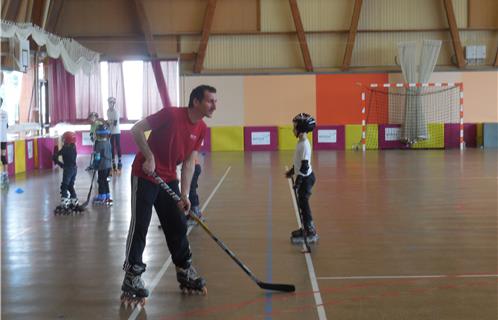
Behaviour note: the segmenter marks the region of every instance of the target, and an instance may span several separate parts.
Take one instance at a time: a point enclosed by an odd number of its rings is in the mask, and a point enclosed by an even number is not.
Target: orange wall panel
[[[496,94],[498,90],[498,77],[496,76],[496,72],[483,71],[483,72],[463,72],[464,96],[464,121],[468,123],[493,122],[498,122],[498,95]]]
[[[244,79],[244,126],[278,126],[291,125],[293,117],[300,112],[306,112],[316,117],[316,96],[315,75],[279,75],[265,76],[261,76],[246,76]]]
[[[361,93],[363,89],[357,83],[367,86],[372,83],[388,83],[388,73],[380,73],[376,74],[338,74],[316,75],[317,123],[323,125],[346,124],[357,124],[361,123]],[[382,120],[378,119],[370,119],[375,123]]]

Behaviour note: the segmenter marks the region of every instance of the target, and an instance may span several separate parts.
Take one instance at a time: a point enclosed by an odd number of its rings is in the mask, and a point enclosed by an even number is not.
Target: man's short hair
[[[191,108],[193,107],[194,99],[197,99],[199,102],[203,100],[205,91],[211,92],[212,93],[216,93],[216,89],[214,87],[207,85],[200,85],[193,89],[190,95],[188,107]]]

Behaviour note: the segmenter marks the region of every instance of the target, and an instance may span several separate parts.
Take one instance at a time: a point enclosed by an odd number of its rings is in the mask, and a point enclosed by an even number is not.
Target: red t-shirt
[[[188,108],[166,107],[146,118],[151,130],[151,132],[147,142],[155,158],[156,172],[164,181],[169,182],[177,179],[176,167],[184,161],[194,150],[198,151],[200,148],[205,135],[206,125],[204,121],[200,120],[195,123],[191,122],[188,116]],[[143,172],[142,167],[145,158],[140,151],[135,158],[132,167],[132,175],[144,178],[154,182],[154,179]]]

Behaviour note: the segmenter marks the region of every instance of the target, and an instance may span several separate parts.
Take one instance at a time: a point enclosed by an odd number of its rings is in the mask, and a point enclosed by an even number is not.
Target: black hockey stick
[[[308,233],[304,224],[303,214],[299,205],[297,191],[295,187],[295,182],[293,176],[291,176],[292,186],[296,203],[298,210],[299,216],[301,223],[302,226],[304,243],[307,250],[302,252],[304,253],[311,253],[311,249],[307,239]]]
[[[81,208],[86,208],[88,205],[90,201],[92,190],[94,182],[95,177],[97,170],[94,170],[92,176],[90,188],[88,193],[86,201],[81,205]]]
[[[189,216],[201,226],[215,242],[219,245],[256,284],[261,288],[266,290],[270,290],[288,292],[295,292],[295,286],[290,284],[283,284],[267,283],[263,282],[256,277],[248,267],[244,265],[226,245],[211,232],[205,223],[200,220],[197,216],[189,212]],[[155,173],[153,173],[153,177],[163,190],[165,190],[176,202],[180,201],[180,197]]]

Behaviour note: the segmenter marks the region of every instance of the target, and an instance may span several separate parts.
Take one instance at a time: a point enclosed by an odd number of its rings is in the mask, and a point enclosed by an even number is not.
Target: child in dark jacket
[[[112,201],[110,192],[108,179],[112,166],[112,156],[111,145],[109,141],[110,131],[106,122],[98,125],[95,131],[96,139],[94,147],[93,162],[93,166],[94,170],[98,170],[98,195],[95,196],[93,200],[95,204],[107,205],[108,206],[112,205]]]
[[[83,210],[79,204],[74,187],[75,180],[77,173],[77,168],[76,161],[77,153],[75,144],[76,140],[76,136],[74,132],[69,131],[64,133],[62,137],[63,143],[63,147],[53,155],[52,160],[63,169],[63,175],[60,189],[61,201],[60,205],[56,207],[55,212],[57,214],[67,214],[73,212],[79,212]],[[58,158],[62,155],[62,163]]]

